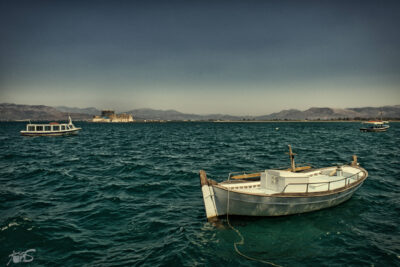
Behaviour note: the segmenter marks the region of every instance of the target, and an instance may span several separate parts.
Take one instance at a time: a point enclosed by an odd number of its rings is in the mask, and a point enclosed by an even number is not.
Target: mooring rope
[[[227,222],[230,228],[236,232],[241,239],[239,242],[234,242],[234,246],[236,253],[237,253],[241,256],[249,260],[256,261],[273,266],[278,267],[282,267],[282,266],[271,262],[260,259],[253,258],[244,254],[238,249],[237,245],[244,245],[244,238],[240,231],[232,226],[229,219],[229,212],[230,192],[230,188],[228,185],[228,190],[227,207],[227,211],[226,216]],[[228,179],[230,185],[230,175]]]

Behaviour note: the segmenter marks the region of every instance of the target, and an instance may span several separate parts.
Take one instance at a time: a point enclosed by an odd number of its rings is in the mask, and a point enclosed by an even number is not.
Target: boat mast
[[[291,145],[288,145],[289,149],[289,154],[291,162],[291,171],[293,172],[297,171],[296,170],[295,164],[294,157],[296,154],[291,152],[293,151],[292,150]]]

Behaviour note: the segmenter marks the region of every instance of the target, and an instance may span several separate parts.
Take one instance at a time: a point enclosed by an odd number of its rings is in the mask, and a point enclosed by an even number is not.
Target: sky
[[[92,107],[125,111],[138,108],[173,109],[187,113],[207,114],[218,113],[237,115],[263,115],[286,109],[306,109],[312,107],[330,107],[339,108],[392,105],[400,104],[400,1],[307,1],[263,0],[191,1],[137,1],[37,0],[33,1],[0,0],[0,102],[23,104],[78,107]]]

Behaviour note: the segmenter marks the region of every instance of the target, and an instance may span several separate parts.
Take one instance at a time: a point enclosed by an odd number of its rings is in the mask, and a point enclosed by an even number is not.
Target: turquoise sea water
[[[217,227],[206,221],[198,174],[199,169],[205,169],[209,177],[221,181],[232,171],[257,170],[288,165],[287,144],[291,144],[299,162],[307,162],[317,167],[327,166],[339,162],[350,162],[352,154],[358,154],[360,164],[370,173],[368,179],[350,200],[336,207],[311,213],[275,218],[232,218],[231,223],[244,235],[245,243],[238,248],[248,256],[270,261],[285,266],[400,266],[400,123],[392,123],[388,133],[360,133],[360,123],[226,123],[96,124],[76,122],[76,126],[84,128],[80,135],[69,137],[21,137],[18,132],[25,127],[25,123],[0,123],[0,264],[4,266],[12,252],[36,248],[33,262],[16,266],[257,266],[262,264],[242,258],[233,250],[233,242],[241,240],[224,222]]]

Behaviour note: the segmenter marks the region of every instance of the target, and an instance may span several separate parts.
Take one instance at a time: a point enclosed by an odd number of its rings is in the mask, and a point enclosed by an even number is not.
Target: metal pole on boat
[[[288,145],[289,149],[289,154],[291,162],[291,171],[293,172],[297,171],[296,170],[295,164],[294,157],[296,154],[291,152],[293,151],[292,150],[291,145]]]
[[[353,161],[351,162],[351,166],[356,167],[354,166],[358,166],[357,160],[357,156],[355,155],[353,155]]]

